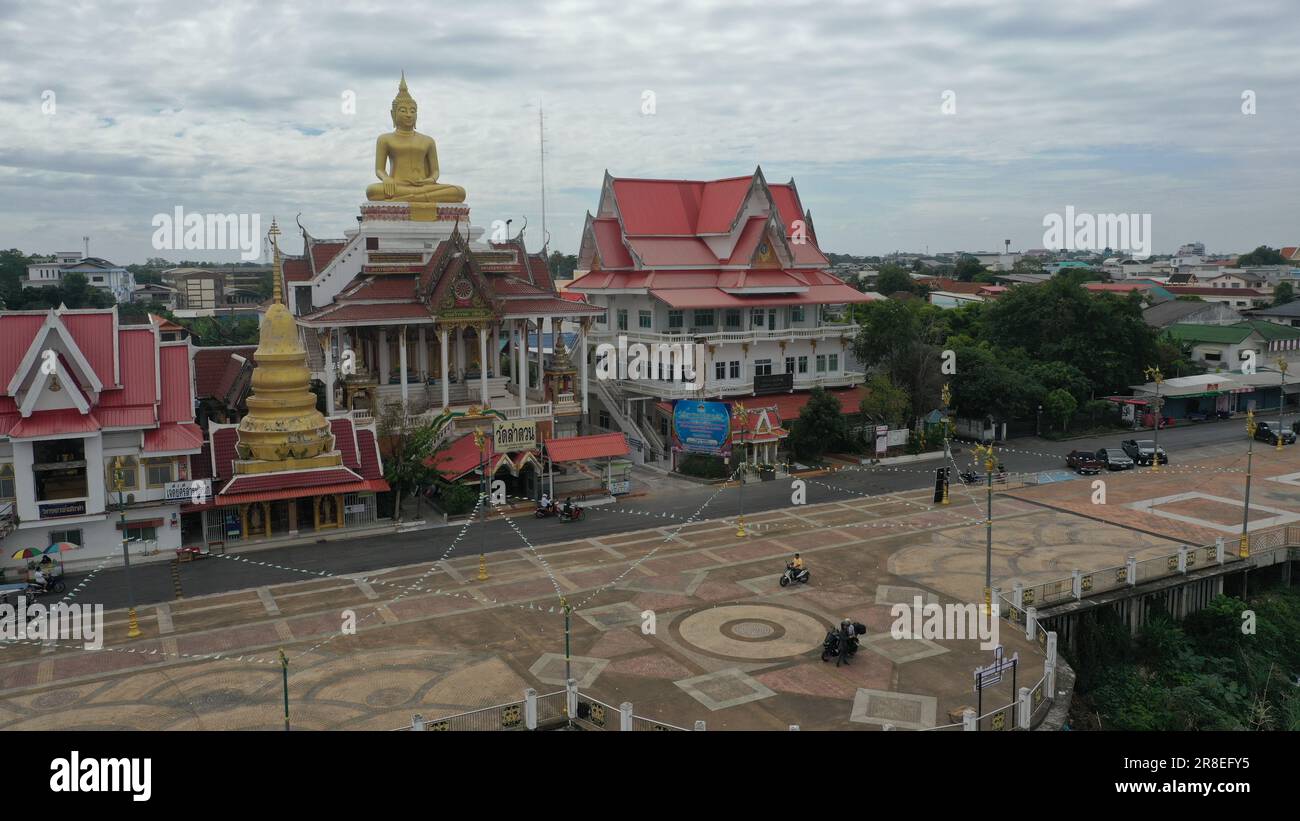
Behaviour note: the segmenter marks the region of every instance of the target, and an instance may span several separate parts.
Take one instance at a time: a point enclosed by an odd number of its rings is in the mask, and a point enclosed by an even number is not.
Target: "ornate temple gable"
[[[79,387],[88,394],[91,404],[98,401],[98,394],[105,390],[103,385],[66,327],[53,310],[50,310],[19,364],[5,391],[7,395],[16,397],[24,408],[28,408],[40,393],[62,383],[70,387]],[[48,380],[48,367],[44,367],[46,350],[55,353],[54,381]],[[74,400],[79,408],[87,401],[79,396],[80,401]],[[31,410],[24,410],[25,415]]]
[[[500,313],[498,302],[475,256],[463,236],[456,230],[440,247],[421,276],[416,296],[438,319],[486,319]]]
[[[585,217],[577,259],[576,270],[599,270],[603,262],[600,258],[599,249],[594,230],[594,219],[589,210]]]
[[[597,218],[617,218],[622,226],[622,218],[618,208],[614,190],[614,179],[606,169],[604,173],[597,211]]]

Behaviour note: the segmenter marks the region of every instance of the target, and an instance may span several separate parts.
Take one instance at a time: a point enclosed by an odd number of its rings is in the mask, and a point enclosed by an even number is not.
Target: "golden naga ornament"
[[[417,104],[409,94],[403,73],[399,86],[399,91],[392,104],[391,115],[395,131],[379,136],[376,144],[375,173],[380,182],[368,186],[366,192],[367,200],[421,203],[460,203],[465,201],[465,191],[462,187],[438,182],[439,172],[436,144],[432,137],[414,131],[417,118]]]

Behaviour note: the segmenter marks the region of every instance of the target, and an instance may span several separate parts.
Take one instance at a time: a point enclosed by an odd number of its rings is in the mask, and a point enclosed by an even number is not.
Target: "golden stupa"
[[[310,389],[310,373],[297,327],[282,298],[282,263],[278,243],[279,230],[274,220],[269,232],[273,246],[273,302],[262,321],[251,384],[252,394],[247,400],[248,413],[239,425],[235,473],[244,474],[336,466],[342,465],[342,454],[337,451],[329,423],[317,409],[317,397]]]

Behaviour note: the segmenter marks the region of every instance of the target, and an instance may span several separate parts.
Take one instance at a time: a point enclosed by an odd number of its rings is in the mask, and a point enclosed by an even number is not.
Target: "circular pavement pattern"
[[[804,613],[773,605],[730,605],[700,611],[684,618],[677,626],[677,631],[683,640],[697,648],[716,655],[751,660],[772,660],[793,657],[820,647],[827,628],[817,619]]]

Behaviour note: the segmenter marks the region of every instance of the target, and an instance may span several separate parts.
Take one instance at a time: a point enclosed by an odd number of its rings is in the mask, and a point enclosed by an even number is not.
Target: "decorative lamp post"
[[[745,467],[745,435],[748,426],[747,422],[749,413],[740,402],[734,405],[734,416],[740,420],[740,465],[738,473],[739,485],[739,516],[738,514],[736,537],[741,538],[746,536],[743,519],[743,491]]]
[[[983,459],[986,473],[987,487],[986,549],[986,576],[984,592],[984,597],[986,612],[991,614],[992,596],[991,571],[992,549],[992,491],[993,471],[996,465],[993,446],[991,442],[985,445],[975,445],[976,459]]]
[[[141,633],[138,622],[130,574],[129,545],[127,534],[125,513],[126,507],[124,492],[124,471],[122,457],[118,456],[114,460],[114,485],[118,494],[119,524],[122,535],[122,545],[127,593],[128,609],[128,638],[139,638]]]
[[[1257,427],[1254,417],[1254,410],[1249,410],[1247,414],[1246,427],[1248,438],[1248,460],[1242,530],[1240,541],[1239,557],[1244,559],[1250,556],[1248,529],[1250,493],[1251,489],[1251,474],[1253,463],[1253,442]]]
[[[1152,459],[1152,472],[1159,472],[1160,468],[1159,447],[1158,441],[1161,418],[1160,413],[1162,405],[1160,395],[1160,390],[1163,380],[1163,375],[1158,367],[1149,367],[1144,370],[1145,377],[1154,381],[1156,388],[1154,403],[1154,447]]]
[[[945,383],[941,391],[941,395],[944,411],[943,423],[944,427],[944,457],[946,462],[950,462],[952,458],[950,446],[951,419],[949,415],[949,408],[951,400],[951,391],[949,383]],[[945,464],[941,504],[946,505],[950,504],[949,497],[949,480],[950,468]]]
[[[1279,414],[1277,435],[1276,440],[1276,449],[1280,452],[1283,448],[1283,441],[1285,428],[1284,423],[1285,395],[1285,377],[1289,366],[1287,360],[1280,356],[1276,361],[1280,375]]]

